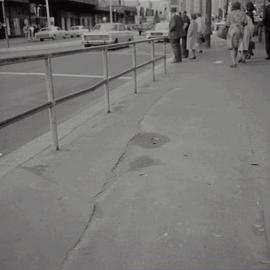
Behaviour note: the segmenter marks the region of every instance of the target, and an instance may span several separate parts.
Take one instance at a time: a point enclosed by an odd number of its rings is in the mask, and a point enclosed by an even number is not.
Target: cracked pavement
[[[141,82],[137,96],[131,94],[132,84],[116,91],[111,114],[104,114],[102,107],[61,140],[61,151],[55,153],[47,149],[1,176],[0,205],[0,268],[4,270],[48,270],[77,270],[186,269],[257,269],[264,270],[269,269],[269,241],[268,237],[270,216],[268,195],[270,190],[269,175],[269,95],[265,65],[260,53],[253,63],[233,71],[228,68],[229,57],[223,46],[204,52],[198,61],[169,66],[167,76],[158,72],[157,81],[152,83],[147,76]],[[222,58],[223,65],[213,63]]]

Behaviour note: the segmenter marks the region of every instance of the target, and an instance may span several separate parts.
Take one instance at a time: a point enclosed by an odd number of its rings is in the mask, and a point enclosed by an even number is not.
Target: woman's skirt
[[[240,27],[236,25],[231,25],[228,31],[227,40],[227,46],[229,50],[236,49],[238,49],[242,38],[242,32]]]

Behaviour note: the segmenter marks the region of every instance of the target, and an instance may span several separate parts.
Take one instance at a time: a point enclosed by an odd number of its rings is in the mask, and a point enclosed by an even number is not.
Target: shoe
[[[264,59],[269,60],[270,60],[270,56],[268,56]]]
[[[189,58],[191,60],[195,60],[196,58],[196,56]]]
[[[200,50],[199,53],[203,53],[203,50]]]
[[[236,68],[237,66],[237,64],[233,64],[229,66],[232,68]]]
[[[174,60],[170,62],[170,63],[174,64],[172,63],[178,63],[182,61],[178,61]]]

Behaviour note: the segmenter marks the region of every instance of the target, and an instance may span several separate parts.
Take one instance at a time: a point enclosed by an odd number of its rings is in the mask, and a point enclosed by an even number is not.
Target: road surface
[[[1,94],[0,105],[0,121],[21,113],[47,101],[47,95],[45,87],[45,64],[41,61],[35,61],[14,65],[4,66],[0,67]],[[52,60],[53,68],[55,92],[55,96],[58,97],[89,87],[94,84],[103,79],[102,52],[94,51],[88,53],[56,58]],[[6,155],[26,143],[49,130],[48,113],[45,111],[0,130],[0,153]],[[103,86],[95,91],[83,97],[77,98],[59,106],[57,110],[57,118],[58,122],[62,122],[73,116],[92,104],[103,95]],[[123,49],[109,51],[109,69],[110,75],[118,73],[132,66],[131,48],[125,48]],[[143,44],[138,45],[137,58],[137,64],[150,60],[150,44]],[[132,74],[128,74],[111,83],[111,89],[115,88],[131,79]],[[156,54],[163,54],[163,44],[156,44]],[[19,52],[15,55],[23,54]],[[140,69],[141,72],[146,69]],[[167,46],[170,54],[169,46]]]

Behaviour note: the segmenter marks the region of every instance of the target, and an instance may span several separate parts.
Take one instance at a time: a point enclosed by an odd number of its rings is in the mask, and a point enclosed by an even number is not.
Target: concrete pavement
[[[40,269],[100,270],[131,269],[270,269],[269,238],[270,225],[269,173],[270,169],[269,142],[269,62],[265,61],[262,46],[257,44],[256,58],[237,69],[229,69],[229,55],[221,40],[213,49],[206,51],[195,60],[168,66],[168,75],[163,75],[161,68],[156,82],[150,82],[150,73],[141,75],[138,95],[133,95],[131,82],[113,92],[112,114],[105,114],[103,100],[85,113],[62,126],[61,151],[54,153],[49,147],[31,157],[20,150],[13,154],[16,166],[11,166],[13,158],[3,157],[0,161],[1,173],[0,206],[0,269]],[[27,156],[26,160],[17,158],[18,154]]]

